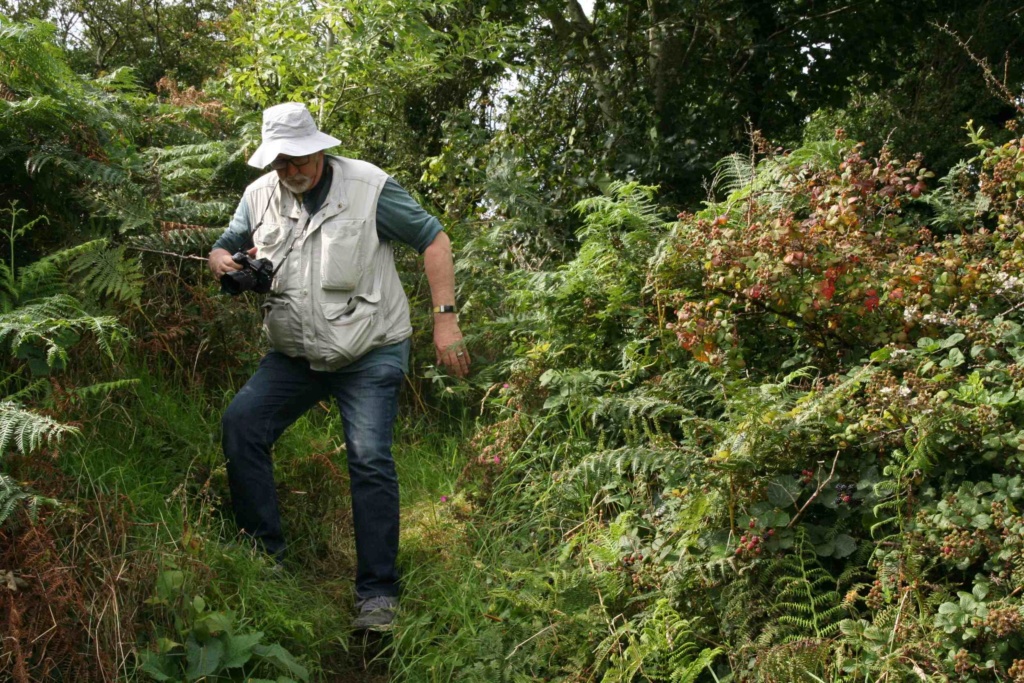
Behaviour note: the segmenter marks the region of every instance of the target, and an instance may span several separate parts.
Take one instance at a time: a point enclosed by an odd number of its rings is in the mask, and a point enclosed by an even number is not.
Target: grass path
[[[419,639],[435,635],[439,581],[449,590],[469,562],[455,489],[463,464],[457,435],[439,435],[408,418],[396,430],[395,454],[401,488],[402,523],[400,560],[405,585],[400,622],[392,637],[368,643],[348,630],[353,613],[354,548],[343,441],[335,407],[315,409],[286,432],[275,448],[275,471],[289,550],[284,572],[275,573],[263,558],[231,544],[233,530],[228,520],[226,475],[217,437],[221,407],[143,380],[134,397],[113,399],[87,409],[91,415],[82,436],[59,461],[74,489],[56,493],[77,505],[83,520],[103,506],[110,512],[106,525],[87,523],[68,548],[84,572],[99,572],[89,585],[102,586],[122,567],[134,567],[138,580],[119,594],[120,625],[114,631],[120,639],[151,646],[158,638],[185,639],[175,624],[197,595],[213,610],[230,613],[237,633],[263,632],[265,643],[279,643],[310,666],[318,681],[385,683],[389,667],[399,678],[412,667],[424,670],[422,658],[437,648]],[[170,568],[185,575],[179,603],[152,605],[157,575]],[[97,638],[110,637],[110,616],[99,603],[95,616]],[[123,678],[132,679],[133,658],[124,656],[118,665]]]

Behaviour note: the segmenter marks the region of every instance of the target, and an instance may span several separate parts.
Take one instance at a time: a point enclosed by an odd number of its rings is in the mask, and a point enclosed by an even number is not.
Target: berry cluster
[[[836,484],[835,488],[837,492],[835,503],[837,506],[843,504],[849,504],[852,500],[853,493],[854,493],[857,487],[853,484],[843,484]]]
[[[944,557],[955,560],[960,560],[965,559],[971,556],[975,550],[976,540],[972,533],[964,529],[955,529],[944,536],[943,540],[943,544],[940,550]]]
[[[865,603],[869,609],[876,610],[881,607],[885,600],[885,596],[881,580],[876,579],[873,583],[868,593],[865,598]]]
[[[973,662],[970,653],[966,650],[962,648],[954,654],[953,660],[954,670],[957,674],[962,676],[966,675],[976,670],[977,668]]]
[[[1008,674],[1010,676],[1013,683],[1024,683],[1024,659],[1018,659],[1013,661],[1013,662],[1009,669]]]
[[[797,478],[801,483],[806,485],[812,483],[814,476],[814,471],[809,469],[803,469],[800,474]]]
[[[644,557],[642,553],[638,552],[625,556],[622,560],[624,567],[631,567],[635,564],[643,561]]]
[[[736,550],[736,555],[742,557],[759,556],[762,552],[762,537],[758,535],[750,535],[752,536],[742,535],[739,540],[739,545]]]
[[[1008,607],[1004,608],[991,609],[985,618],[984,625],[994,633],[998,638],[1004,638],[1020,630],[1022,625],[1022,618],[1019,610],[1014,607]]]
[[[763,543],[774,535],[774,529],[770,528],[764,530],[763,534],[758,534],[754,533],[757,524],[755,519],[751,519],[748,526],[752,533],[740,536],[739,543],[734,554],[738,557],[747,559],[759,556],[763,553]]]
[[[652,557],[643,555],[640,551],[622,557],[620,569],[623,573],[627,573],[634,589],[640,591],[656,589],[660,590],[662,586],[660,569],[654,562]]]

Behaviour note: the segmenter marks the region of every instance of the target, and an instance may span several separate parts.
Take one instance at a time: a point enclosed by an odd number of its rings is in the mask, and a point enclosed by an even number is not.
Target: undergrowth
[[[237,538],[229,514],[218,417],[262,353],[256,298],[219,298],[209,274],[174,250],[206,250],[238,181],[241,144],[213,142],[192,108],[178,109],[138,93],[126,74],[79,80],[55,58],[45,26],[0,26],[7,97],[0,102],[6,132],[56,131],[57,146],[17,146],[28,170],[50,169],[92,217],[57,248],[38,233],[45,220],[13,203],[3,210],[6,255],[0,264],[0,628],[0,673],[16,680],[360,680],[566,683],[856,681],[1024,681],[1024,430],[1024,138],[998,145],[968,126],[972,157],[938,180],[919,157],[870,156],[843,136],[780,153],[755,134],[751,154],[723,160],[705,206],[682,213],[659,205],[657,187],[613,182],[565,219],[577,232],[562,245],[526,239],[535,215],[526,182],[489,184],[492,212],[470,228],[459,259],[463,324],[479,366],[471,382],[458,382],[432,366],[423,277],[401,260],[419,330],[395,448],[402,493],[402,605],[394,632],[377,640],[351,634],[353,560],[345,455],[336,409],[325,404],[310,411],[275,446],[275,469],[290,553],[281,571]],[[146,151],[118,141],[122,131],[154,142]],[[81,122],[80,134],[65,134],[69,111]],[[46,206],[76,215],[56,194]]]

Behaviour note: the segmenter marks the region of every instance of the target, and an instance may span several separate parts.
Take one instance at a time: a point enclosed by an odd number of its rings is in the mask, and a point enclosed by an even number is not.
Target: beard
[[[290,191],[296,194],[301,194],[309,190],[312,186],[312,178],[302,174],[297,173],[289,177],[279,180],[283,186]]]

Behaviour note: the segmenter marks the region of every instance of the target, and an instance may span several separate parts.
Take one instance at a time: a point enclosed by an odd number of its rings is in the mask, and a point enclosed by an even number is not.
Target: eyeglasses
[[[289,165],[294,166],[297,171],[299,167],[308,163],[311,159],[313,155],[308,155],[300,157],[279,158],[272,161],[269,165],[270,169],[277,171],[285,169]]]

